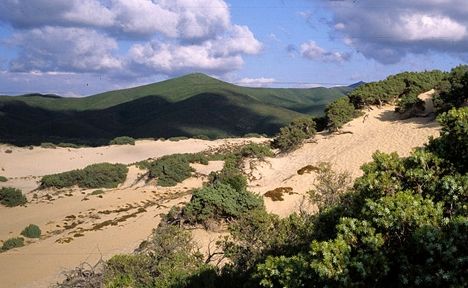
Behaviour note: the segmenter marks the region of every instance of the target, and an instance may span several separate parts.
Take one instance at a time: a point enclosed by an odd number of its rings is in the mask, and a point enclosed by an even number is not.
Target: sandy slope
[[[298,175],[297,171],[303,167],[310,165],[316,166],[319,162],[329,162],[333,164],[336,170],[347,171],[354,177],[361,175],[360,166],[364,163],[371,161],[374,151],[379,150],[383,152],[396,152],[402,156],[407,156],[414,147],[418,147],[426,143],[429,136],[439,136],[439,126],[431,116],[423,118],[412,118],[405,120],[397,120],[397,115],[393,112],[394,106],[386,106],[381,108],[374,108],[370,111],[366,111],[366,115],[358,118],[345,125],[342,129],[345,134],[336,135],[336,134],[329,135],[322,133],[314,138],[314,143],[307,143],[300,149],[288,155],[272,159],[257,166],[253,174],[257,180],[251,181],[251,189],[261,194],[279,187],[292,187],[295,194],[291,195],[285,195],[285,201],[274,202],[266,198],[266,205],[268,210],[283,216],[298,208],[302,195],[311,188],[314,182],[314,173]]]
[[[161,188],[138,180],[143,172],[134,166],[130,166],[127,180],[119,188],[107,190],[104,195],[88,196],[93,190],[72,189],[58,192],[54,191],[34,191],[38,186],[39,176],[84,167],[89,164],[101,162],[130,163],[176,153],[190,153],[253,141],[265,141],[265,139],[229,139],[215,141],[187,140],[175,142],[147,141],[138,141],[135,146],[120,146],[74,149],[44,149],[36,147],[32,150],[14,147],[0,146],[0,174],[10,178],[6,183],[0,182],[0,186],[10,186],[20,188],[25,192],[30,202],[24,207],[7,208],[0,205],[0,240],[18,236],[23,228],[32,223],[40,226],[43,234],[40,240],[28,240],[25,247],[0,253],[0,287],[44,287],[62,278],[61,271],[77,266],[84,261],[95,263],[101,256],[105,259],[118,253],[131,252],[147,237],[160,221],[159,214],[168,212],[171,206],[190,200],[190,189],[200,186],[210,172],[222,169],[223,163],[215,160],[208,165],[192,165],[196,170],[195,176],[172,188]],[[12,149],[13,153],[2,153],[7,149]]]
[[[172,188],[160,188],[138,180],[142,172],[134,166],[130,167],[127,181],[117,189],[109,190],[102,197],[86,195],[92,191],[73,189],[57,194],[52,191],[28,193],[28,198],[33,199],[33,193],[38,193],[38,198],[28,203],[27,207],[8,208],[0,207],[0,239],[5,239],[18,235],[25,226],[31,223],[38,224],[44,232],[42,239],[34,241],[26,246],[0,254],[0,287],[42,287],[59,279],[61,270],[73,267],[84,261],[92,263],[102,257],[106,259],[117,253],[132,251],[148,236],[160,220],[160,213],[166,213],[171,206],[188,201],[191,187],[200,187],[207,174],[222,168],[222,162],[216,161],[207,166],[194,164],[198,175]],[[314,173],[298,175],[296,171],[307,165],[313,165],[325,161],[333,163],[337,169],[350,171],[354,177],[361,175],[359,168],[363,163],[370,161],[372,153],[377,150],[388,152],[396,151],[401,155],[408,155],[413,148],[424,144],[429,136],[438,136],[439,128],[431,117],[398,120],[391,106],[366,111],[366,115],[354,120],[343,127],[343,135],[320,133],[314,140],[291,154],[269,159],[264,162],[247,163],[246,172],[251,176],[250,189],[261,194],[279,187],[293,187],[294,194],[285,196],[285,201],[274,202],[265,197],[267,210],[284,216],[296,210],[300,201],[314,183]],[[38,176],[83,167],[91,163],[106,162],[131,163],[168,154],[196,152],[233,143],[241,143],[243,138],[214,141],[191,140],[176,142],[140,141],[134,146],[119,146],[78,149],[29,149],[13,148],[12,154],[0,153],[0,175],[11,177],[8,182],[0,185],[20,187],[25,191],[31,191],[37,187]],[[207,246],[215,241],[218,234],[194,229],[193,233],[200,246]],[[0,152],[8,148],[0,145]]]

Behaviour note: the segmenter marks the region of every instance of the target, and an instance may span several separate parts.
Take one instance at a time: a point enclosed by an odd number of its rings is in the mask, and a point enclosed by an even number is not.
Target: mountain
[[[360,81],[358,82],[357,82],[346,87],[352,88],[350,89],[355,89],[363,85],[367,84],[366,82]]]
[[[117,90],[80,98],[68,98],[54,95],[31,94],[20,96],[0,96],[0,141],[19,145],[36,144],[43,142],[70,142],[94,145],[102,144],[117,136],[126,135],[139,138],[205,135],[212,137],[240,136],[249,133],[276,133],[279,128],[292,120],[305,114],[316,116],[321,116],[326,105],[330,102],[344,95],[353,88],[347,87],[297,89],[253,88],[238,86],[197,73],[152,84],[127,89]]]

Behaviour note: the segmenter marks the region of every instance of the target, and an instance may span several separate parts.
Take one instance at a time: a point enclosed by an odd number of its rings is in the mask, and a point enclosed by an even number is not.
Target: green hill
[[[350,91],[349,87],[296,89],[252,88],[238,86],[209,77],[203,74],[190,74],[185,76],[165,81],[133,88],[112,91],[81,98],[69,98],[53,95],[31,94],[20,96],[0,96],[0,141],[21,145],[36,144],[43,142],[70,142],[96,145],[106,143],[114,137],[124,135],[135,137],[163,137],[205,135],[213,137],[239,136],[248,133],[275,133],[279,128],[293,119],[304,114],[321,116],[326,105]]]

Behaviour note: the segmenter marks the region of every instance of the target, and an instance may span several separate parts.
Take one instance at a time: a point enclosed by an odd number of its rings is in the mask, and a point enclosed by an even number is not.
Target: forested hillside
[[[186,76],[148,85],[128,89],[113,91],[82,98],[65,98],[52,95],[41,95],[33,94],[15,97],[0,96],[0,138],[2,142],[23,145],[45,142],[69,142],[81,144],[98,145],[107,144],[112,139],[119,136],[131,136],[135,138],[191,136],[203,135],[212,138],[239,136],[249,133],[261,133],[274,134],[282,126],[303,115],[321,116],[326,105],[353,89],[347,87],[327,88],[293,89],[250,88],[238,86],[215,79],[202,74],[191,74]]]

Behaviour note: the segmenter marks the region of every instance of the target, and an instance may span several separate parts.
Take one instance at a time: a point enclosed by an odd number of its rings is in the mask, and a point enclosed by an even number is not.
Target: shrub
[[[336,100],[329,104],[325,110],[325,114],[327,119],[327,125],[330,130],[335,131],[342,127],[346,123],[352,120],[355,116],[355,110],[354,106],[350,102],[348,97],[343,97]]]
[[[255,158],[262,159],[266,157],[273,157],[274,155],[269,146],[268,146],[264,144],[250,143],[240,148],[240,156],[246,158]]]
[[[31,224],[30,223],[21,233],[21,235],[24,236],[28,238],[40,238],[41,234],[41,230],[40,229],[37,225]]]
[[[184,136],[183,136],[180,136],[176,137],[171,137],[167,139],[168,141],[177,142],[182,140],[186,140],[189,138]]]
[[[64,148],[73,148],[77,149],[82,147],[82,146],[72,143],[66,143],[62,142],[56,145],[59,147]]]
[[[83,169],[76,170],[50,175],[44,176],[41,181],[41,188],[47,188],[51,187],[56,188],[62,188],[77,185],[81,188],[115,188],[126,180],[128,169],[125,165],[121,164],[100,163],[98,164],[93,164],[88,166]]]
[[[131,137],[127,136],[120,136],[115,138],[108,143],[111,145],[135,145],[135,139]]]
[[[8,187],[4,187],[0,189],[0,203],[8,207],[12,207],[22,205],[27,203],[27,198],[23,195],[21,190],[14,188]]]
[[[263,202],[262,198],[250,192],[244,191],[237,191],[229,185],[222,184],[210,187],[205,187],[195,191],[190,201],[183,210],[183,216],[189,223],[205,223],[209,220],[222,220],[237,219],[243,214],[249,211],[263,208]]]
[[[56,145],[53,143],[47,142],[43,142],[45,143],[41,143],[40,146],[41,147],[47,149],[56,149]]]
[[[205,135],[196,135],[192,137],[193,139],[206,140],[211,140],[210,137],[209,137]]]
[[[17,238],[11,238],[5,241],[2,246],[1,249],[2,251],[6,251],[11,249],[24,246],[24,238],[20,237],[15,237]]]
[[[200,152],[196,154],[176,154],[164,156],[156,160],[149,164],[149,178],[156,178],[158,185],[165,187],[174,186],[179,183],[190,177],[194,169],[190,165],[190,163],[195,163],[208,164],[208,160],[206,156]]]
[[[314,136],[316,132],[315,127],[315,123],[311,118],[307,117],[303,117],[295,120],[285,127],[281,128],[279,133],[276,135],[271,144],[273,148],[277,148],[282,152],[288,152],[293,150],[297,148],[306,139]]]
[[[7,182],[8,180],[9,179],[3,176],[0,176],[0,182]]]
[[[99,195],[101,195],[105,193],[105,191],[101,190],[95,190],[93,191],[88,195],[94,196]]]
[[[292,194],[293,193],[293,189],[290,187],[279,187],[272,190],[268,191],[263,195],[266,197],[272,198],[270,199],[273,201],[283,201],[284,199],[283,197],[284,193]]]
[[[8,150],[5,150],[5,153],[10,154],[14,152],[10,149],[6,149]]]

